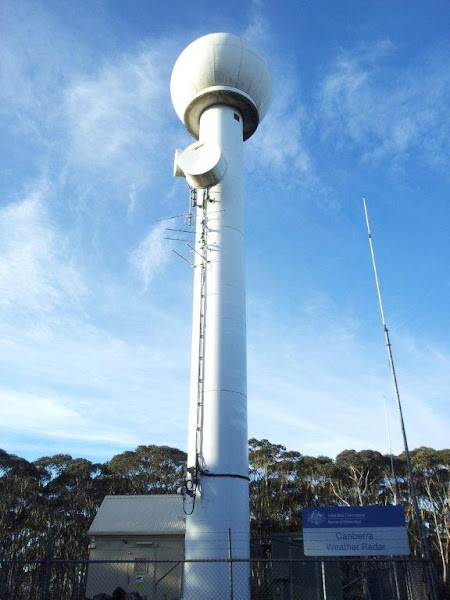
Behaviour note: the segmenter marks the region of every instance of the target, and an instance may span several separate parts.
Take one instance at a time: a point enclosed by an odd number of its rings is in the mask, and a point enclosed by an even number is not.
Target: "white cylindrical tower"
[[[243,204],[243,141],[253,134],[268,107],[271,91],[271,77],[264,60],[254,48],[237,35],[218,33],[205,36],[192,43],[182,52],[173,69],[171,84],[172,99],[176,112],[190,133],[199,140],[176,158],[176,174],[184,174],[191,186],[196,188],[197,214],[192,345],[188,472],[185,494],[186,520],[186,539],[185,600],[203,599],[228,600],[233,595],[241,600],[249,598],[249,535],[248,454],[246,370],[246,319]],[[205,560],[228,560],[245,559],[242,563],[218,562],[212,563],[194,562]]]

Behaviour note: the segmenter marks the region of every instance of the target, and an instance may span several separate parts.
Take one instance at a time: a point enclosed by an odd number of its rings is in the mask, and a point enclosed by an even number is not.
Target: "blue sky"
[[[164,240],[166,227],[183,225],[181,220],[160,221],[187,210],[186,182],[172,177],[173,153],[191,141],[172,108],[169,91],[170,70],[185,45],[203,34],[226,30],[247,37],[265,56],[275,79],[272,108],[254,136],[245,145],[248,308],[249,434],[306,454],[334,456],[345,448],[388,450],[384,403],[386,399],[394,453],[403,450],[379,316],[361,198],[367,198],[383,294],[411,447],[449,447],[450,331],[450,204],[449,199],[450,103],[450,10],[446,1],[234,2],[55,1],[5,2],[1,84],[0,325],[0,448],[30,458],[61,452],[101,461],[140,444],[166,444],[186,449],[189,377],[192,270],[170,250],[187,251],[181,244]]]

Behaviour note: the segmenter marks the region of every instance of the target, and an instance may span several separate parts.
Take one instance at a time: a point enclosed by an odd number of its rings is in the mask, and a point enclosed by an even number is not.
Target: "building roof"
[[[105,496],[96,516],[93,521],[88,532],[89,535],[149,535],[185,534],[185,516],[183,510],[183,501],[181,496],[177,495],[125,495],[121,496]]]

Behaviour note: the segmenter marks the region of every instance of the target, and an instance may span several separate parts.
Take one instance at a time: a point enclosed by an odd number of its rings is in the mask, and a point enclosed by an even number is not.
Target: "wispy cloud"
[[[167,245],[164,239],[165,229],[164,223],[159,223],[151,228],[144,239],[132,252],[130,256],[131,263],[141,280],[146,291],[156,274],[161,272],[168,263],[169,255]]]
[[[242,34],[244,38],[250,42],[258,48],[266,47],[270,42],[272,37],[270,33],[270,26],[262,0],[251,0],[248,12],[248,23]]]
[[[135,194],[136,189],[157,175],[161,156],[166,154],[176,122],[170,103],[168,84],[170,75],[171,59],[169,44],[157,42],[142,48],[134,54],[121,55],[114,61],[105,64],[94,73],[74,77],[65,91],[65,116],[67,120],[69,147],[69,160],[71,168],[78,167],[88,171],[90,176],[100,169],[103,175],[107,170],[109,179],[115,182],[125,181],[129,186],[130,194]]]
[[[166,288],[152,301],[137,294],[128,259],[146,290],[162,272],[171,253],[162,239],[163,226],[152,227],[139,245],[130,251],[145,229],[145,221],[156,219],[138,204],[144,193],[155,216],[163,204],[165,214],[174,198],[162,193],[160,182],[168,179],[161,165],[170,165],[177,132],[184,132],[171,107],[169,92],[170,70],[178,48],[169,38],[140,43],[133,51],[108,53],[94,64],[86,46],[79,52],[76,44],[39,9],[31,19],[39,35],[31,36],[25,52],[20,52],[25,27],[16,10],[11,10],[11,32],[3,98],[4,115],[11,135],[17,136],[17,146],[31,144],[43,176],[25,184],[25,192],[6,191],[7,203],[0,210],[0,369],[3,387],[0,391],[0,428],[12,447],[20,446],[19,438],[40,439],[32,448],[58,446],[51,440],[95,454],[103,444],[111,444],[113,451],[150,441],[175,445],[185,441],[188,380],[188,325],[173,298],[169,307],[163,298],[172,292]],[[117,208],[122,203],[129,219],[116,227]],[[54,48],[49,40],[40,38],[45,30],[53,33]],[[140,211],[141,222],[137,225],[136,211]]]
[[[269,421],[271,425],[271,439],[303,453],[334,456],[345,448],[373,448],[388,452],[383,397],[387,397],[394,451],[400,453],[403,449],[397,411],[381,334],[373,340],[369,339],[363,325],[355,315],[339,306],[322,293],[313,293],[298,306],[295,314],[287,315],[264,299],[259,303],[251,302],[249,313],[249,403],[250,434],[262,437]],[[450,384],[450,360],[445,350],[436,348],[431,353],[424,340],[402,331],[396,331],[393,337],[398,356],[398,373],[405,417],[411,448],[430,444],[430,432],[434,432],[432,446],[446,447],[450,424],[445,406],[447,389]],[[257,329],[252,327],[252,321],[258,323]]]
[[[441,52],[424,56],[399,69],[396,59],[397,50],[388,39],[371,46],[361,46],[356,49],[341,51],[324,80],[320,95],[321,116],[324,121],[322,125],[328,140],[333,139],[338,147],[358,147],[362,160],[379,162],[388,159],[399,162],[412,156],[416,156],[440,168],[448,161],[450,123],[447,108],[450,98],[450,76]]]
[[[294,73],[279,75],[276,68],[275,79],[275,91],[273,101],[269,111],[256,134],[251,146],[252,159],[258,168],[270,166],[271,170],[271,176],[276,179],[284,178],[289,175],[292,181],[307,180],[310,185],[316,178],[315,169],[305,141],[302,129],[306,119],[306,114],[300,98],[299,88]]]
[[[71,256],[71,251],[66,239],[53,223],[45,207],[45,198],[50,194],[49,187],[45,182],[39,182],[22,200],[3,207],[0,212],[0,309],[24,309],[47,314],[56,309],[74,307],[87,292],[82,277]]]
[[[310,120],[302,95],[300,78],[295,55],[291,55],[288,61],[286,55],[281,55],[275,45],[271,24],[267,17],[267,10],[262,0],[253,0],[250,4],[248,25],[242,34],[244,38],[251,42],[265,57],[273,78],[272,102],[268,112],[254,136],[246,145],[249,169],[266,173],[270,164],[270,179],[278,184],[282,181],[288,186],[298,186],[309,191],[325,190],[319,178],[314,159],[311,154],[305,131]]]
[[[53,397],[34,393],[17,392],[17,390],[5,388],[0,388],[0,419],[2,423],[1,429],[6,429],[10,434],[18,432],[22,435],[34,435],[62,440],[70,440],[74,439],[86,442],[94,442],[98,444],[114,442],[115,445],[130,446],[135,442],[134,435],[123,430],[119,423],[114,424],[107,419],[99,419],[93,427],[90,421],[90,411],[86,413],[82,399],[78,403],[78,410],[74,405],[73,398],[68,399],[52,393]],[[98,403],[98,399],[91,399],[91,403]]]
[[[121,315],[121,319],[140,323],[143,341],[130,340],[125,327],[122,335],[113,333],[83,320],[69,316],[49,325],[37,323],[27,329],[10,326],[2,329],[0,344],[0,370],[3,386],[0,390],[0,429],[3,437],[7,436],[17,444],[17,437],[36,436],[86,442],[86,451],[94,454],[103,443],[110,442],[114,450],[125,445],[129,447],[151,440],[155,443],[184,444],[187,429],[188,363],[185,358],[188,354],[189,336],[188,325],[176,309],[167,311],[163,316],[144,308],[142,303],[134,307],[140,314]],[[42,438],[42,448],[48,443]],[[172,323],[171,327],[166,326],[169,319]]]
[[[142,192],[152,197],[148,191],[164,178],[160,165],[169,164],[178,124],[171,104],[169,90],[170,71],[178,50],[178,43],[168,37],[143,41],[132,50],[115,47],[99,59],[74,34],[73,30],[59,21],[52,12],[37,4],[27,13],[25,3],[11,3],[6,12],[8,25],[0,81],[1,114],[5,129],[17,145],[30,149],[28,166],[51,178],[56,189],[69,198],[68,204],[71,209],[92,213],[96,205],[124,204],[131,219]]]
[[[11,389],[3,388],[0,391],[0,413],[2,422],[7,424],[9,429],[28,431],[52,431],[55,427],[59,429],[62,423],[70,424],[69,426],[72,431],[74,427],[79,428],[81,421],[79,413],[66,405],[66,403],[60,398],[57,402],[53,399],[35,394],[26,393]]]
[[[418,440],[424,433],[432,431],[434,440],[445,440],[450,426],[448,415],[448,390],[450,386],[450,354],[447,348],[439,346],[432,342],[409,331],[400,330],[391,336],[397,368],[401,397],[405,405],[405,420],[411,434]]]
[[[0,74],[1,113],[5,118],[4,124],[6,129],[25,133],[28,137],[27,143],[39,143],[41,151],[48,152],[60,134],[61,108],[63,93],[66,83],[76,72],[90,67],[91,62],[86,55],[86,49],[69,30],[63,28],[40,3],[14,2],[7,3],[5,5],[5,15],[4,42],[2,46],[2,60]]]

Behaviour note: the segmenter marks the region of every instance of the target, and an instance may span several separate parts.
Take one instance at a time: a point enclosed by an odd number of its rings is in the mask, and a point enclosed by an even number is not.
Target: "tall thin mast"
[[[391,440],[390,429],[386,403],[386,399],[384,396],[384,408],[386,424],[388,441],[391,470],[392,479],[394,488],[393,487],[394,499],[394,505],[398,505],[398,493],[396,477],[393,457]]]
[[[422,557],[430,562],[430,553],[418,504],[416,488],[414,480],[408,443],[404,421],[401,401],[390,339],[385,317],[378,274],[375,258],[367,208],[365,196],[363,202],[371,256],[374,273],[380,311],[388,357],[389,365],[400,417],[401,428],[406,459],[407,471],[416,523],[421,544],[421,549]],[[437,600],[437,595],[436,586],[433,573],[431,569],[431,563],[429,562],[430,567],[429,576],[430,586],[433,600]]]

